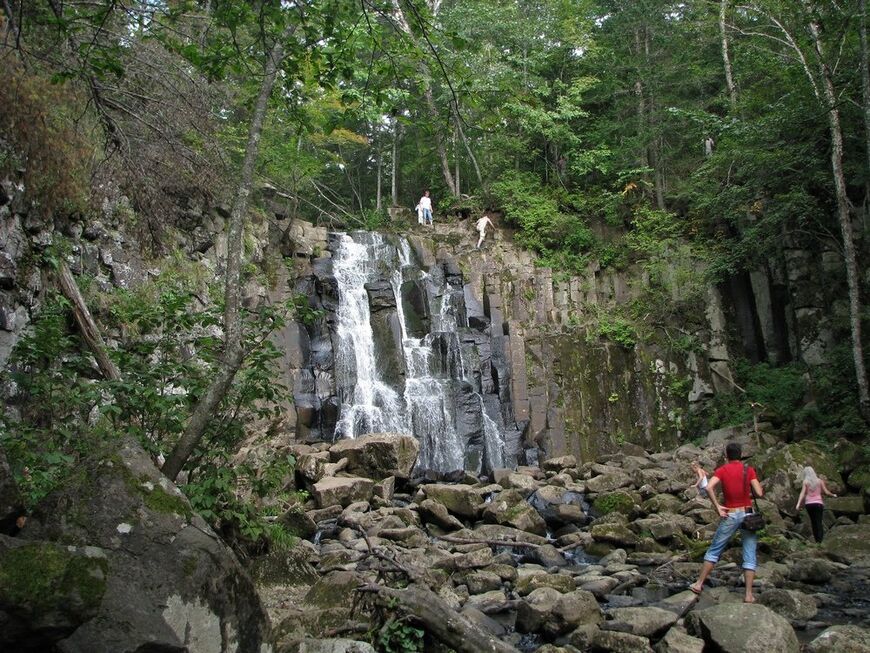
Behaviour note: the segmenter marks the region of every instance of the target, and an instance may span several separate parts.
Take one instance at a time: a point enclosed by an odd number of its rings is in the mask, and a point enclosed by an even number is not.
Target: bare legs
[[[479,250],[484,240],[486,235],[486,231],[480,231],[479,234],[480,232],[479,240],[478,240],[476,248]]]
[[[690,590],[699,595],[703,589],[703,586],[705,581],[715,566],[715,563],[705,561],[702,566],[698,580],[694,584],[690,586]]]
[[[756,574],[755,570],[744,569],[745,586],[744,603],[754,603],[755,599],[753,595],[753,584]]]

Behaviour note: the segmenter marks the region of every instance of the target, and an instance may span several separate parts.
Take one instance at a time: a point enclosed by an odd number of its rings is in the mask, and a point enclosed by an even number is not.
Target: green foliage
[[[617,492],[604,493],[600,494],[593,503],[593,509],[600,515],[605,515],[614,512],[619,512],[627,515],[631,513],[635,505],[634,499],[628,494],[624,492],[616,491]]]
[[[490,188],[494,198],[503,209],[507,223],[520,228],[515,240],[540,254],[542,263],[561,270],[580,271],[585,267],[587,255],[595,243],[595,237],[583,218],[576,213],[563,210],[559,201],[566,200],[555,189],[543,186],[535,176],[526,173],[508,172]]]
[[[612,341],[627,349],[633,348],[637,341],[637,332],[632,322],[622,317],[604,312],[600,312],[598,316],[597,322],[593,330],[590,331],[586,339],[604,338]]]
[[[123,374],[121,381],[107,381],[96,375],[91,358],[72,331],[69,302],[57,295],[48,295],[28,334],[20,340],[13,352],[7,382],[15,383],[18,414],[8,412],[0,431],[0,440],[30,506],[73,474],[85,458],[111,448],[121,435],[133,436],[152,454],[170,450],[182,432],[194,401],[207,387],[222,344],[218,329],[221,322],[221,303],[200,307],[198,277],[169,272],[134,291],[117,289],[100,299],[105,327],[122,333],[118,346],[109,353]],[[188,466],[192,482],[185,487],[195,508],[219,528],[230,531],[244,541],[263,544],[270,535],[285,543],[289,540],[279,525],[267,522],[255,504],[266,495],[289,501],[284,488],[292,477],[293,457],[277,459],[256,474],[249,467],[227,464],[251,420],[275,420],[290,397],[286,388],[275,381],[275,362],[280,355],[267,335],[284,324],[291,311],[313,320],[320,314],[296,298],[286,306],[265,307],[244,314],[247,359]],[[155,492],[149,497],[154,509],[177,510],[176,506]],[[249,484],[257,499],[242,502],[235,494],[240,484]]]
[[[375,644],[378,650],[387,653],[421,653],[425,650],[424,645],[424,630],[411,626],[406,619],[398,619],[394,618],[386,622],[379,632]]]

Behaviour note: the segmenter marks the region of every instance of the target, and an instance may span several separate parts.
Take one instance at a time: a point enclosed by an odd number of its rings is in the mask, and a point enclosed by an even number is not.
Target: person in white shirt
[[[431,226],[433,222],[432,203],[429,190],[425,190],[418,203],[418,211],[422,220],[422,223]]]
[[[479,250],[485,238],[487,230],[487,227],[495,228],[493,223],[487,215],[483,215],[476,223],[476,229],[479,233],[479,239],[476,247]]]

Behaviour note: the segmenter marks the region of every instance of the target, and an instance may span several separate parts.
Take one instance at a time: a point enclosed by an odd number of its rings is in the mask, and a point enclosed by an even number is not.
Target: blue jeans
[[[431,210],[427,208],[422,208],[422,218],[426,224],[432,224],[433,218]]]
[[[728,513],[727,517],[720,520],[710,546],[704,556],[704,560],[714,564],[718,562],[721,555],[728,543],[740,527],[747,513],[742,511]],[[742,569],[754,571],[757,566],[756,553],[758,538],[756,533],[744,530],[741,534],[742,544]]]

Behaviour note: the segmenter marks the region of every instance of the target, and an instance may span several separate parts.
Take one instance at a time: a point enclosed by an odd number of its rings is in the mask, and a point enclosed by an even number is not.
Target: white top
[[[492,223],[487,216],[482,216],[476,223],[476,230],[481,231],[485,231],[487,225],[492,225]]]
[[[426,196],[420,198],[418,206],[420,210],[425,209],[429,209],[431,212],[432,208],[431,198]]]

